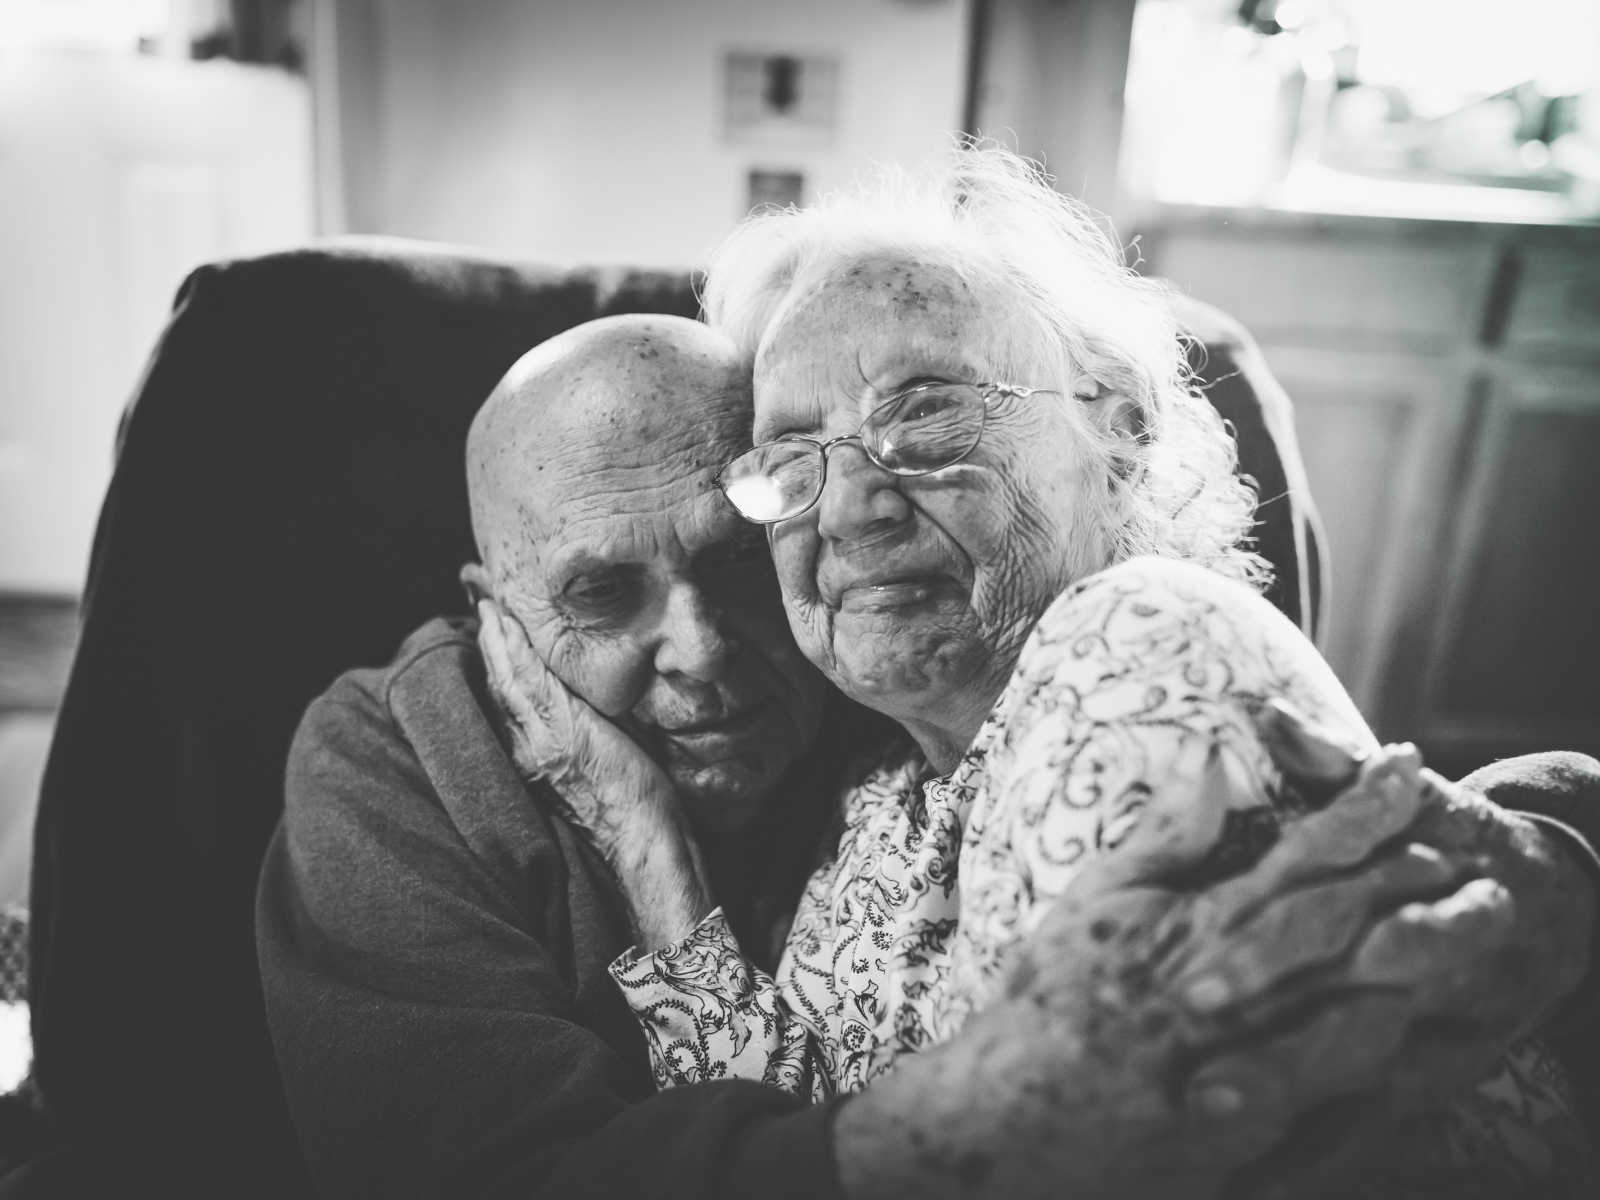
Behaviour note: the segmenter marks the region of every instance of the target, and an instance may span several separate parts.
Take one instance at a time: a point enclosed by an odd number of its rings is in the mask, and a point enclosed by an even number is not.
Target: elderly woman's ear
[[[1073,390],[1074,399],[1080,402],[1096,430],[1110,449],[1110,467],[1117,479],[1134,480],[1142,470],[1144,459],[1144,447],[1148,440],[1148,424],[1146,407],[1142,401],[1129,392],[1114,389],[1090,377],[1084,377]]]

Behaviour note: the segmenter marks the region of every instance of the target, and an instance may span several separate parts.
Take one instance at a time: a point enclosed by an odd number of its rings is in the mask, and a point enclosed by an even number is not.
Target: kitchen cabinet
[[[1600,754],[1600,226],[1477,223],[1195,207],[1164,209],[1147,219],[1140,242],[1147,270],[1234,314],[1250,328],[1292,398],[1311,487],[1327,526],[1331,562],[1329,615],[1322,646],[1382,738],[1416,740],[1433,763],[1455,773],[1507,754],[1557,747]]]

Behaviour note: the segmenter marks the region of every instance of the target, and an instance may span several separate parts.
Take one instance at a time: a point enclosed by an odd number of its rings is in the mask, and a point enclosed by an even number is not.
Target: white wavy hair
[[[902,250],[930,257],[965,276],[996,281],[1016,295],[1019,316],[1038,336],[1024,340],[1048,348],[1045,368],[1088,375],[1103,389],[1133,398],[1138,416],[1126,429],[1102,430],[1081,403],[1068,402],[1081,433],[1086,477],[1104,484],[1084,487],[1086,530],[1099,535],[1108,564],[1147,553],[1196,562],[1259,588],[1271,571],[1248,547],[1256,498],[1252,485],[1235,474],[1237,448],[1219,416],[1196,388],[1165,285],[1131,271],[1116,243],[1089,208],[1056,191],[1042,167],[996,144],[963,140],[933,166],[914,173],[890,166],[852,189],[827,195],[810,208],[766,212],[745,220],[714,254],[701,295],[707,321],[733,338],[752,362],[791,304],[818,288],[839,266],[868,252]]]

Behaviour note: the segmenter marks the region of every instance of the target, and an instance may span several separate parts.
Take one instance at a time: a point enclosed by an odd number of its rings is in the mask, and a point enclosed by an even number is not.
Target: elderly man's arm
[[[1521,846],[1535,868],[1548,863],[1545,888],[1550,897],[1545,907],[1552,925],[1568,943],[1574,976],[1582,981],[1565,1000],[1547,1034],[1559,1038],[1565,1055],[1580,1072],[1580,1081],[1590,1098],[1594,1127],[1600,1132],[1600,852],[1600,762],[1589,756],[1567,752],[1547,752],[1501,760],[1473,772],[1459,782],[1463,793],[1480,795],[1514,819],[1521,818],[1526,836]]]
[[[654,1095],[637,1031],[604,970],[629,939],[626,919],[590,850],[522,781],[496,741],[483,697],[467,684],[474,647],[460,640],[433,648],[390,676],[346,677],[307,714],[291,756],[284,827],[273,844],[261,883],[258,930],[266,1005],[288,1098],[314,1178],[324,1194],[406,1196],[714,1195],[821,1196],[837,1195],[826,1128],[832,1111],[752,1083],[725,1082]]]

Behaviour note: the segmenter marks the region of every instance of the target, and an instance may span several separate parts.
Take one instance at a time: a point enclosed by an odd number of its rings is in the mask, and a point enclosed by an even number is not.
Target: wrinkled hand
[[[1515,1000],[1489,1000],[1478,981],[1503,974],[1506,958],[1522,954],[1522,901],[1539,869],[1518,844],[1485,831],[1485,813],[1421,767],[1414,749],[1397,746],[1363,758],[1283,712],[1268,710],[1261,734],[1285,778],[1321,808],[1291,822],[1255,868],[1216,884],[1201,877],[1237,788],[1216,756],[1190,772],[1195,782],[1158,793],[1125,843],[1081,871],[1035,932],[1016,949],[1005,995],[978,1011],[956,1039],[896,1064],[894,1089],[873,1086],[847,1104],[836,1125],[836,1144],[896,1165],[892,1194],[971,1197],[1074,1196],[1074,1200],[1349,1195],[1404,1117],[1435,1106],[1489,1073],[1526,1021]],[[919,1141],[912,1130],[930,1125],[951,1131],[943,1142]]]
[[[505,719],[514,761],[526,779],[543,779],[552,786],[576,828],[586,837],[613,872],[633,912],[636,933],[653,945],[665,944],[686,932],[710,906],[703,865],[679,800],[667,775],[628,735],[568,689],[538,657],[520,624],[490,599],[479,601],[479,641],[490,689]]]
[[[1478,1046],[1481,1075],[1518,1039],[1528,1034],[1575,988],[1587,965],[1588,926],[1572,918],[1589,899],[1589,887],[1581,869],[1554,851],[1536,826],[1424,768],[1406,766],[1416,794],[1406,809],[1386,810],[1380,817],[1390,827],[1406,810],[1412,813],[1389,853],[1431,857],[1466,887],[1464,893],[1398,909],[1352,940],[1335,927],[1349,914],[1308,907],[1306,924],[1285,923],[1217,947],[1211,961],[1221,993],[1258,994],[1294,973],[1307,940],[1340,944],[1352,950],[1346,980],[1350,986],[1405,989],[1414,1019],[1449,1021],[1461,1042]],[[1347,787],[1359,767],[1328,735],[1280,705],[1263,721],[1262,734],[1274,755],[1304,787],[1325,791]],[[1269,859],[1302,854],[1303,862],[1287,865],[1281,882],[1303,888],[1325,868],[1305,848],[1318,834],[1313,820],[1291,826]],[[1346,882],[1352,897],[1381,885],[1381,874],[1370,869]],[[1329,806],[1328,813],[1349,810],[1357,795],[1346,790]],[[1261,889],[1279,886],[1267,872],[1251,875]]]
[[[1197,788],[1155,801],[1128,842],[1081,873],[1019,955],[1011,993],[1028,996],[1043,1019],[1083,1040],[1083,1076],[1094,1080],[1090,1120],[1097,1144],[1118,1148],[1117,1186],[1131,1195],[1159,1195],[1168,1177],[1179,1194],[1202,1194],[1286,1139],[1299,1118],[1343,1097],[1372,1090],[1386,1080],[1406,1042],[1416,1001],[1393,969],[1400,944],[1437,937],[1504,942],[1511,927],[1503,890],[1433,849],[1406,841],[1405,832],[1422,812],[1424,789],[1415,751],[1398,747],[1376,754],[1331,804],[1293,823],[1254,869],[1208,888],[1183,882],[1201,849],[1215,843],[1234,785],[1213,756]],[[1351,986],[1353,958],[1382,980],[1370,986]],[[1304,790],[1319,786],[1281,755],[1279,762]],[[1033,1068],[1046,1077],[1056,1069],[1041,1056]]]
[[[1201,1198],[1215,1194],[1287,1136],[1296,1116],[1384,1077],[1408,1028],[1407,998],[1385,987],[1350,994],[1335,977],[1356,943],[1388,912],[1450,894],[1481,919],[1476,893],[1439,854],[1389,846],[1417,815],[1421,791],[1414,754],[1392,750],[1376,757],[1337,802],[1293,825],[1254,870],[1215,886],[1196,882],[1195,867],[1216,843],[1238,788],[1215,753],[1154,799],[1125,843],[1082,869],[1036,930],[1014,949],[1005,994],[980,1009],[956,1038],[895,1068],[913,1095],[862,1094],[863,1116],[893,1117],[892,1103],[912,1106],[919,1122],[953,1130],[949,1143],[920,1150],[918,1187],[933,1195]],[[1243,969],[1224,974],[1214,948],[1237,941],[1271,943],[1271,978],[1255,994]],[[963,1190],[943,1186],[949,1177],[973,1183]]]
[[[1032,1048],[1010,1067],[1023,1089],[1045,1100],[1006,1117],[1025,1127],[1057,1102],[1056,1120],[1088,1129],[1090,1146],[1073,1145],[1086,1194],[1191,1195],[1284,1187],[1306,1196],[1351,1179],[1338,1171],[1377,1151],[1398,1119],[1444,1100],[1493,1070],[1525,1024],[1518,1000],[1485,1000],[1484,977],[1503,977],[1505,960],[1522,954],[1512,887],[1526,885],[1518,869],[1498,877],[1495,864],[1520,861],[1487,831],[1489,816],[1423,769],[1412,747],[1390,747],[1364,761],[1281,712],[1267,714],[1262,735],[1289,782],[1326,805],[1291,823],[1254,869],[1209,887],[1195,881],[1194,866],[1218,837],[1234,786],[1213,756],[1197,788],[1176,787],[1154,801],[1127,843],[1082,872],[1017,957],[1008,1012],[994,1029],[991,1060],[1018,1039]],[[1022,1152],[1021,1171],[1034,1156],[1036,1177],[1073,1170],[1041,1149]],[[1016,1028],[1027,1019],[1039,1023],[1031,1037],[1017,1039]],[[1052,1144],[1043,1124],[1024,1143]],[[1063,1087],[1062,1060],[1075,1062]]]
[[[489,599],[479,602],[479,645],[485,662],[490,689],[507,720],[513,758],[525,778],[545,780],[555,788],[579,825],[596,841],[609,861],[610,849],[626,842],[629,822],[653,823],[677,807],[677,799],[666,775],[625,733],[569,690],[536,655],[521,625]]]
[[[1268,995],[1296,973],[1307,942],[1348,949],[1342,983],[1351,998],[1387,997],[1382,1020],[1363,1019],[1335,1038],[1319,1031],[1346,1006],[1330,1006],[1318,1019],[1266,1046],[1245,1046],[1204,1068],[1221,1076],[1258,1071],[1266,1064],[1340,1082],[1346,1100],[1301,1120],[1293,1136],[1251,1173],[1243,1190],[1264,1194],[1336,1194],[1367,1174],[1360,1161],[1380,1147],[1400,1120],[1443,1104],[1499,1067],[1511,1046],[1529,1033],[1575,988],[1587,965],[1592,900],[1583,870],[1549,845],[1538,827],[1425,769],[1419,769],[1416,812],[1389,853],[1435,856],[1462,885],[1447,897],[1402,905],[1351,938],[1339,930],[1348,913],[1308,910],[1305,923],[1266,927],[1214,949],[1209,962],[1214,1015],[1246,1020],[1251,996]],[[1291,760],[1302,785],[1326,790],[1347,785],[1358,764],[1327,735],[1283,708],[1269,714],[1261,732],[1281,766]],[[1351,900],[1380,885],[1380,872],[1368,868],[1344,885]],[[1353,1045],[1367,1051],[1363,1070],[1327,1072]],[[1290,847],[1311,831],[1308,826],[1285,835]],[[1330,812],[1348,806],[1349,793],[1334,800]],[[1330,984],[1341,980],[1340,970],[1323,969]]]

